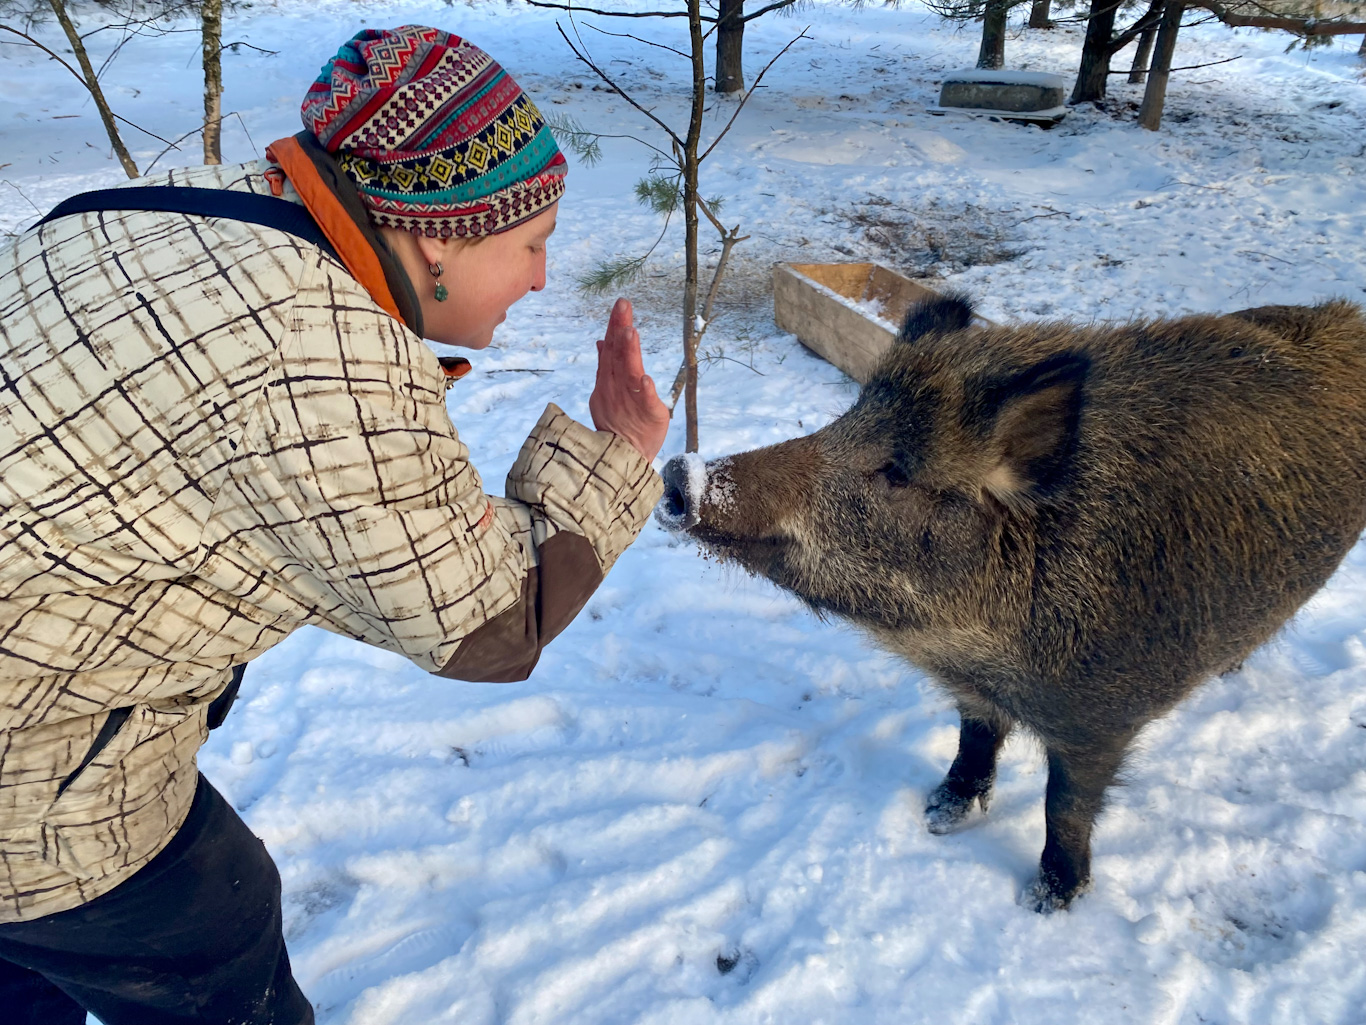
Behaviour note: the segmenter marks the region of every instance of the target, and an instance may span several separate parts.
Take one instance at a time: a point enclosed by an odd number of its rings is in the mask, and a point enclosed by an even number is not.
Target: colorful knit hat
[[[364,30],[343,45],[309,90],[301,110],[304,125],[337,160],[354,184],[376,225],[398,227],[431,237],[474,236],[502,232],[538,214],[562,197],[567,164],[537,108],[508,73],[485,52],[457,36],[434,28],[406,26],[390,30]]]

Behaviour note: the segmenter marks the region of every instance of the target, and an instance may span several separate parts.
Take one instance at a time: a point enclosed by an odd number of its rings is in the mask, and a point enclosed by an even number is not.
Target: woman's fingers
[[[620,299],[615,304],[609,321],[607,354],[610,363],[609,374],[618,387],[633,388],[643,372],[643,366],[638,333],[634,328],[632,307],[628,300]]]
[[[658,398],[653,381],[644,371],[639,334],[634,327],[631,303],[620,298],[613,306],[605,338],[598,343],[599,360],[595,388],[589,404],[596,428],[621,435],[648,458],[653,458],[662,444],[668,425],[668,410]]]
[[[613,307],[604,341],[600,348],[598,385],[613,391],[634,391],[638,386],[638,379],[643,373],[643,362],[640,350],[639,337],[633,326],[633,312],[630,302],[620,298]]]

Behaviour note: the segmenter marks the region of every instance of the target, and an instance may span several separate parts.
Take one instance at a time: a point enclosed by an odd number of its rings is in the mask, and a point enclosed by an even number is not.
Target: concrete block
[[[939,101],[939,108],[991,111],[997,113],[1019,113],[1052,112],[1065,105],[1066,83],[1061,76],[1040,72],[969,70],[949,74],[942,83]]]

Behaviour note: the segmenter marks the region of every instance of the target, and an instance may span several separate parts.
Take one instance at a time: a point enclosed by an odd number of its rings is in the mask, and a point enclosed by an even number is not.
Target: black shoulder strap
[[[290,233],[322,249],[335,260],[341,262],[335,250],[318,225],[303,206],[279,198],[240,191],[170,186],[137,186],[80,193],[61,202],[39,222],[39,226],[53,219],[79,213],[109,210],[140,210],[173,212],[228,219],[257,224]]]

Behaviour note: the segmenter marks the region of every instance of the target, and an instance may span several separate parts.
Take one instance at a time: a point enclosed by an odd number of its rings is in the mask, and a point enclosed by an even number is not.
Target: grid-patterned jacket
[[[466,679],[525,679],[544,644],[568,623],[641,528],[660,492],[659,479],[634,449],[614,435],[592,431],[548,406],[508,475],[505,498],[487,496],[445,409],[446,376],[432,351],[323,251],[280,231],[239,222],[167,213],[103,212],[58,218],[0,250],[0,922],[32,919],[86,902],[130,876],[165,845],[189,809],[209,702],[225,688],[232,667],[259,655],[302,624],[313,624],[402,654],[429,671]],[[259,164],[178,171],[134,182],[272,192],[266,161]]]

